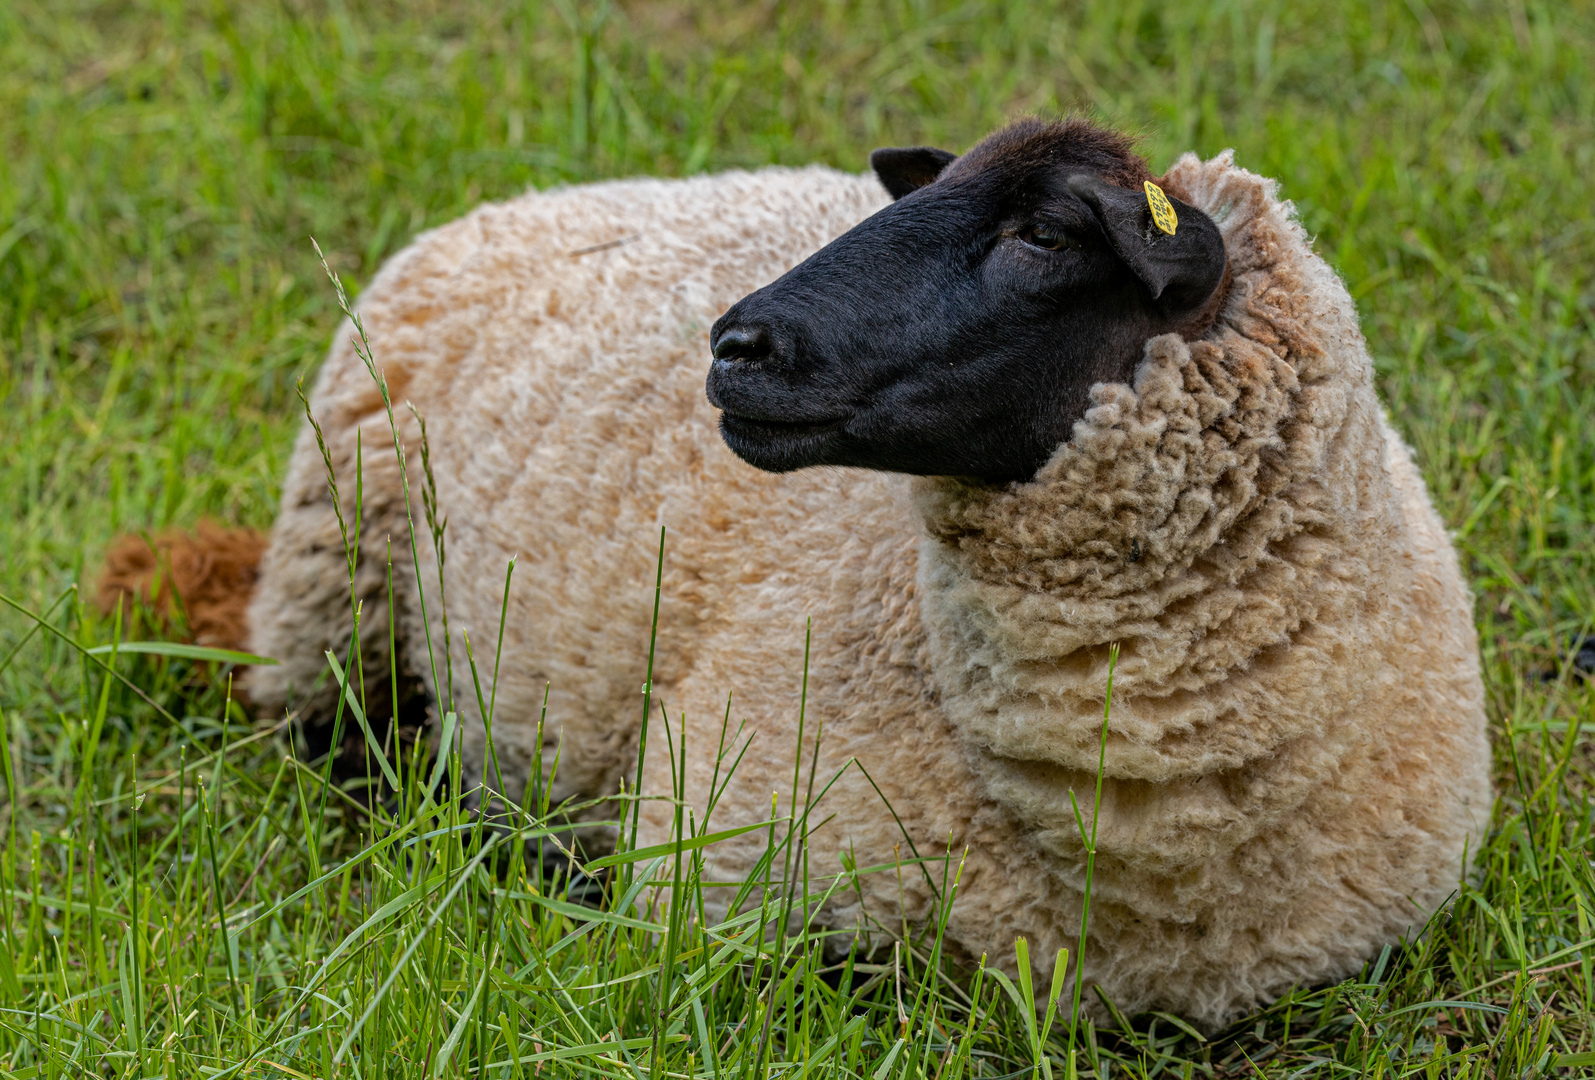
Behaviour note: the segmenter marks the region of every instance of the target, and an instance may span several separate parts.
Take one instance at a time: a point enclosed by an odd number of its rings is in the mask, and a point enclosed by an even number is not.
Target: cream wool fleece
[[[1126,1012],[1159,1007],[1217,1026],[1292,987],[1347,976],[1381,946],[1419,928],[1455,886],[1490,817],[1488,758],[1470,595],[1408,452],[1383,419],[1351,300],[1268,183],[1223,157],[1177,162],[1164,186],[1213,217],[1224,237],[1234,282],[1217,324],[1199,340],[1152,339],[1133,384],[1095,387],[1092,409],[1033,482],[996,487],[831,468],[771,476],[739,463],[720,442],[702,388],[709,325],[718,313],[884,203],[875,181],[819,169],[593,185],[493,205],[418,240],[361,297],[362,315],[396,401],[411,400],[426,418],[441,509],[449,517],[445,579],[452,637],[469,632],[480,658],[496,635],[505,561],[516,553],[493,740],[510,787],[563,750],[555,797],[612,792],[634,757],[658,524],[669,527],[655,680],[699,827],[742,825],[790,810],[805,623],[813,620],[803,763],[818,745],[809,861],[816,876],[950,854],[950,864],[859,874],[822,915],[830,926],[886,932],[926,920],[957,874],[947,936],[955,952],[1011,965],[1015,935],[1044,963],[1078,934],[1085,861],[1069,790],[1090,824],[1110,643],[1119,642],[1084,973]],[[300,438],[252,610],[253,648],[285,662],[251,673],[250,693],[269,708],[309,689],[349,600],[313,434]],[[360,578],[367,678],[387,671],[380,565],[390,531],[403,582],[405,533],[381,400],[350,347],[337,345],[312,402],[340,472],[353,470],[355,431],[363,432],[367,523]],[[728,692],[753,741],[705,823]],[[400,663],[440,691],[429,664],[414,585],[398,598]],[[763,830],[708,848],[710,880],[738,880],[753,869]],[[486,742],[457,645],[453,682],[474,775],[483,776]],[[643,792],[669,792],[669,766],[656,712]],[[667,839],[672,810],[663,800],[645,804],[642,843]],[[436,560],[422,544],[431,633],[441,641]],[[531,746],[545,681],[552,686],[545,746]],[[414,421],[400,415],[417,488]]]

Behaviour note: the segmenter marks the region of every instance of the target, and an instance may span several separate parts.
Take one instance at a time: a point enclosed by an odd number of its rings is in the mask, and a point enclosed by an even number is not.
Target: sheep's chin
[[[814,465],[827,464],[837,436],[845,423],[844,419],[821,421],[774,421],[750,418],[726,412],[720,417],[720,431],[723,441],[743,461],[764,471],[780,473]]]

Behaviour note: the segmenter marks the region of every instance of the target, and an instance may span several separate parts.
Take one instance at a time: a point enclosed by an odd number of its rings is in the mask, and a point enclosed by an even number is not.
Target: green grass
[[[1095,1076],[1571,1076],[1595,1064],[1595,881],[1591,869],[1591,685],[1554,671],[1563,645],[1595,621],[1595,6],[1584,3],[1084,1],[1068,9],[935,2],[660,5],[132,2],[0,2],[0,592],[45,621],[0,606],[4,858],[0,862],[0,1073],[36,1076],[306,1076],[806,1075],[966,1077]],[[83,655],[111,633],[77,593],[114,533],[214,518],[264,527],[299,413],[292,385],[318,363],[337,311],[307,238],[314,234],[352,288],[417,231],[531,185],[808,160],[861,169],[873,145],[933,143],[960,149],[1015,112],[1076,108],[1141,131],[1154,164],[1234,146],[1243,165],[1277,178],[1357,297],[1393,419],[1411,441],[1476,587],[1501,801],[1476,876],[1420,942],[1377,958],[1355,981],[1301,990],[1232,1030],[1204,1041],[1164,1017],[1071,1030],[1069,1009],[1043,1034],[1022,1001],[1048,992],[940,966],[934,936],[845,972],[823,972],[809,933],[760,936],[776,915],[754,903],[742,923],[711,928],[617,901],[603,917],[562,905],[547,879],[453,804],[423,797],[430,766],[402,757],[404,796],[390,816],[364,817],[289,754],[285,731],[227,706],[224,671],[178,658]],[[663,866],[692,895],[691,851]],[[534,805],[521,830],[550,826]],[[796,853],[774,846],[772,874]]]

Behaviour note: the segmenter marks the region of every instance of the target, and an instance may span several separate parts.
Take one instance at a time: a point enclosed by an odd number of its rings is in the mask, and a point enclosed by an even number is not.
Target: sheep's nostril
[[[750,327],[740,326],[727,328],[718,335],[712,346],[712,354],[715,360],[732,361],[751,361],[767,356],[771,351],[771,342],[768,333],[761,327]]]

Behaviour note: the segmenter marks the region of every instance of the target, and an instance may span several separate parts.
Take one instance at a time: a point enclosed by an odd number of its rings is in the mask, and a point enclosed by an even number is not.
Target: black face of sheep
[[[1122,136],[1081,121],[1053,124],[1026,120],[991,136],[961,158],[930,148],[877,150],[870,161],[895,201],[774,282],[735,304],[713,327],[707,392],[728,447],[749,463],[776,473],[814,465],[856,466],[915,474],[965,476],[993,482],[1028,479],[1068,437],[1088,406],[1093,383],[1129,380],[1150,336],[1203,329],[1216,313],[1227,268],[1222,238],[1205,213],[1170,197],[1178,221],[1171,236],[1153,222],[1146,166]]]

